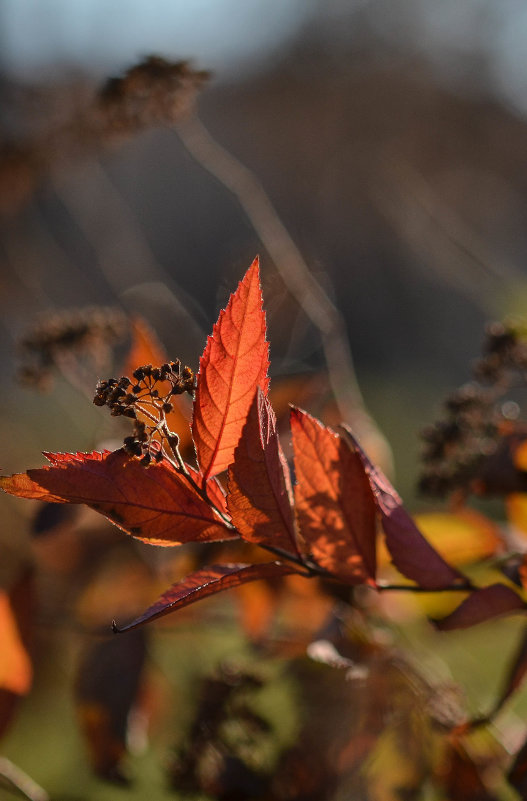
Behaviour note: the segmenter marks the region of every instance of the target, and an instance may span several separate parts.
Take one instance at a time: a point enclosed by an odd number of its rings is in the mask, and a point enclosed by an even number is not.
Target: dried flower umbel
[[[71,309],[64,312],[54,312],[43,315],[18,343],[23,362],[18,375],[20,381],[25,385],[42,388],[50,383],[54,371],[67,369],[69,375],[72,369],[80,369],[80,360],[84,359],[99,369],[108,363],[111,353],[111,348],[125,336],[127,329],[126,316],[117,309],[109,307],[89,307],[82,309]]]
[[[186,393],[193,394],[195,387],[195,379],[193,371],[176,360],[155,367],[150,364],[139,367],[133,372],[133,380],[126,376],[98,381],[93,401],[96,406],[108,406],[113,416],[122,416],[134,420],[133,434],[124,438],[124,448],[131,456],[139,456],[145,466],[153,460],[160,461],[163,457],[163,441],[165,440],[173,452],[178,446],[178,435],[169,429],[166,416],[173,410],[172,397]]]
[[[30,87],[13,87],[9,107],[10,116],[15,120],[11,127],[0,134],[0,213],[15,213],[32,193],[41,177],[59,164],[90,155],[122,141],[148,128],[178,123],[190,112],[198,91],[209,77],[209,72],[193,69],[187,61],[174,62],[152,55],[135,64],[120,76],[111,78],[98,90],[93,90],[86,82],[41,89]]]
[[[520,398],[522,390],[527,390],[527,328],[523,322],[506,323],[493,323],[487,328],[482,357],[475,364],[473,370],[474,381],[453,392],[444,402],[445,417],[424,430],[421,435],[424,442],[422,458],[423,466],[418,486],[422,492],[432,496],[443,497],[456,490],[493,493],[518,490],[523,481],[514,467],[511,455],[515,447],[527,437],[527,426],[521,416],[521,404],[510,395]],[[507,487],[501,486],[506,472],[507,476]],[[493,468],[499,461],[499,471]],[[500,486],[495,482],[500,475]],[[507,460],[511,463],[507,472]]]

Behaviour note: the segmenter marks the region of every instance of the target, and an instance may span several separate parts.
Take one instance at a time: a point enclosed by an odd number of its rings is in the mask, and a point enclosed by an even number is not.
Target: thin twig
[[[418,585],[402,584],[391,584],[379,582],[375,588],[379,591],[407,591],[417,593],[455,592],[474,592],[481,588],[467,581],[466,583],[455,584],[432,588],[426,588]]]
[[[391,452],[386,440],[366,410],[356,375],[343,317],[324,289],[311,272],[302,255],[283,224],[264,189],[250,170],[214,140],[197,116],[193,115],[177,125],[176,130],[185,147],[195,160],[235,195],[261,242],[271,258],[285,285],[320,333],[331,387],[342,419],[354,418],[360,428],[375,436],[386,460],[391,462]]]
[[[0,757],[0,780],[4,781],[6,786],[30,801],[49,801],[49,794],[29,776],[13,763],[5,757]]]

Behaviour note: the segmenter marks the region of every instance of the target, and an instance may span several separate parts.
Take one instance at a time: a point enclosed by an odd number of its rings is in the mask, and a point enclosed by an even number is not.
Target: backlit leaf
[[[355,451],[361,459],[369,479],[382,519],[387,547],[394,565],[403,575],[419,584],[421,587],[432,590],[454,584],[466,584],[466,578],[458,571],[449,565],[424,537],[402,504],[402,500],[383,472],[372,464],[348,427],[343,424],[342,428],[351,442]]]
[[[150,544],[173,545],[191,541],[212,541],[229,539],[235,536],[218,518],[189,482],[165,460],[145,466],[137,458],[129,456],[121,449],[113,452],[95,452],[87,454],[45,454],[51,463],[48,467],[0,478],[0,486],[8,493],[22,497],[62,503],[83,503],[100,512],[127,533]]]
[[[230,298],[225,310],[221,311],[200,361],[192,425],[198,461],[205,478],[223,471],[231,464],[253,398],[258,385],[266,393],[268,385],[268,344],[265,338],[266,327],[259,276],[258,259],[255,259],[236,291]]]
[[[526,608],[522,598],[510,588],[502,584],[493,584],[471,593],[451,614],[440,620],[433,621],[437,628],[442,631],[469,627],[496,617],[516,612],[525,612]]]
[[[294,566],[277,562],[268,562],[253,565],[239,564],[233,564],[213,565],[196,571],[171,587],[148,609],[131,623],[121,627],[114,624],[114,631],[120,633],[137,627],[147,622],[168,614],[209,596],[240,585],[252,581],[277,577],[291,573],[298,572]]]
[[[208,497],[218,510],[228,516],[229,516],[226,499],[226,494],[220,482],[216,477],[212,477],[205,481],[202,474],[190,465],[186,465],[188,471],[192,478],[200,488],[203,488],[205,482]]]
[[[288,467],[280,445],[276,428],[276,418],[268,400],[258,388],[239,442],[234,455],[234,463],[230,466],[227,503],[234,524],[243,538],[253,543],[270,545],[295,554],[299,553],[296,545],[292,504],[292,491]]]
[[[321,566],[343,579],[352,583],[373,582],[376,574],[376,515],[374,498],[361,460],[337,434],[300,409],[294,408],[291,412],[291,423],[297,483],[295,487],[295,499],[301,534],[316,560]]]

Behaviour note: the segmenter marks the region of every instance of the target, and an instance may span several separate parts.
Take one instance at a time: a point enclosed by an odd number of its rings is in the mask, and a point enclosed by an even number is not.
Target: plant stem
[[[418,585],[402,584],[390,584],[381,582],[377,584],[376,588],[379,592],[384,591],[408,591],[416,593],[456,592],[475,592],[480,588],[468,581],[466,583],[443,586],[435,588],[426,588]]]

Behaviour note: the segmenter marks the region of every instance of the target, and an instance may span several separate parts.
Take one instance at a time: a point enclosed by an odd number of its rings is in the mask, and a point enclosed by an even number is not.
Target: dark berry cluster
[[[153,439],[154,430],[141,420],[135,420],[133,434],[124,438],[124,448],[127,453],[132,456],[141,457],[141,461],[144,465],[148,465],[151,461],[160,462],[163,458],[163,453],[161,443],[157,440]]]
[[[487,327],[482,357],[476,364],[474,368],[474,375],[476,379],[485,384],[510,383],[510,375],[521,374],[525,380],[527,376],[527,330],[524,323],[517,321],[510,324],[504,324],[500,322],[494,322]]]
[[[178,436],[170,431],[166,422],[166,417],[173,409],[171,398],[186,392],[192,394],[195,388],[195,377],[193,371],[178,360],[155,367],[149,364],[136,369],[133,374],[133,381],[126,376],[98,381],[93,401],[96,406],[108,406],[113,416],[123,416],[134,420],[134,434],[123,439],[125,450],[133,456],[141,456],[143,463],[148,464],[151,460],[160,461],[163,457],[161,442],[165,438],[171,446],[178,445]]]
[[[443,497],[455,490],[470,490],[484,483],[489,491],[489,468],[499,457],[503,462],[502,452],[511,438],[524,437],[525,426],[521,419],[521,405],[511,398],[527,388],[527,329],[520,323],[511,324],[493,323],[487,328],[482,357],[476,363],[473,370],[474,381],[455,391],[444,401],[445,417],[422,432],[424,447],[422,457],[423,467],[419,481],[419,489],[426,494]],[[493,478],[491,484],[497,483]]]

